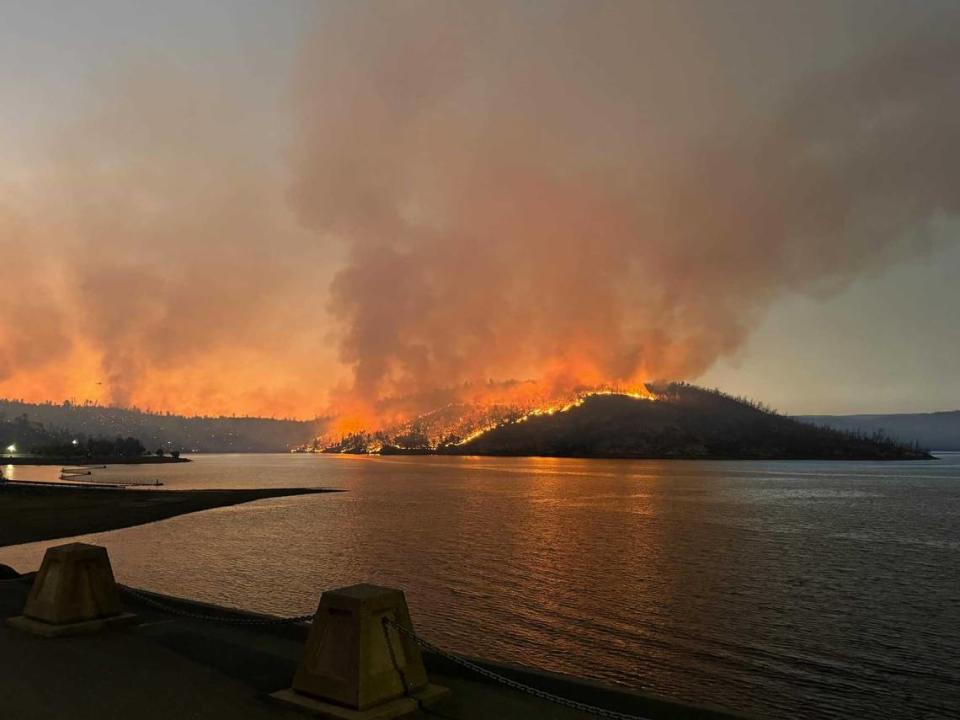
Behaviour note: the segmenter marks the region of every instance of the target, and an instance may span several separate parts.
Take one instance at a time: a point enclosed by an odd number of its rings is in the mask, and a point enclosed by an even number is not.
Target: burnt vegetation
[[[620,458],[754,459],[813,459],[836,460],[870,459],[899,460],[932,458],[925,449],[893,439],[880,432],[868,435],[809,424],[781,414],[759,402],[684,383],[673,383],[649,388],[658,396],[654,402],[618,395],[599,395],[586,398],[581,405],[555,415],[531,416],[521,422],[505,423],[462,445],[439,448],[441,453],[519,456],[523,455]]]

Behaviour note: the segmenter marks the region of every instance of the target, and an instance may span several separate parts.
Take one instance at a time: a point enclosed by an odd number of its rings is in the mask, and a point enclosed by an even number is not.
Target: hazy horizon
[[[232,412],[207,414],[179,413],[162,408],[144,407],[134,405],[126,406],[103,403],[97,400],[77,400],[73,398],[50,398],[43,400],[28,400],[16,397],[0,397],[0,403],[6,403],[28,405],[39,405],[50,404],[56,406],[72,405],[76,407],[87,407],[134,412],[161,416],[169,414],[190,419],[208,419],[227,418],[306,422],[329,419],[330,416],[296,417],[292,416],[245,414]],[[752,402],[758,402],[781,414],[797,417],[836,416],[861,416],[916,415],[960,412],[960,407],[947,407],[913,411],[898,411],[886,412],[882,411],[820,412],[793,413],[771,405],[759,396],[744,395],[722,387],[692,383],[710,390],[719,390],[726,394],[740,397]]]
[[[536,379],[545,396],[565,387],[680,379],[755,398],[790,414],[926,412],[960,408],[960,369],[958,187],[960,54],[948,31],[960,15],[955,3],[765,3],[493,2],[476,7],[433,2],[136,3],[9,3],[0,10],[0,87],[7,101],[0,120],[0,245],[6,273],[0,320],[0,396],[35,401],[87,400],[189,414],[310,418],[332,412],[372,423],[478,394],[488,381]]]

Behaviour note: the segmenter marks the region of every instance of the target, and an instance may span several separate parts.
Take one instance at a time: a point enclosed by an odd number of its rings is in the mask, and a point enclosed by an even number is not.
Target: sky
[[[960,58],[948,36],[960,16],[954,2],[496,2],[479,5],[427,1],[35,2],[0,1],[0,249],[6,269],[0,307],[0,396],[37,400],[87,400],[188,413],[286,416],[347,415],[369,424],[411,415],[455,399],[487,397],[509,381],[533,380],[543,398],[581,384],[629,387],[648,380],[685,379],[760,399],[788,413],[907,412],[960,407],[957,182]]]

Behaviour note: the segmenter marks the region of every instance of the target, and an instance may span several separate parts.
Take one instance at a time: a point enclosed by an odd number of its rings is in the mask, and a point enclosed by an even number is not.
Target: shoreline
[[[152,464],[167,464],[191,462],[189,458],[180,457],[176,458],[168,456],[145,456],[133,458],[103,457],[73,456],[58,456],[54,457],[38,456],[0,456],[0,465],[35,465],[39,466],[60,465],[72,466],[99,465],[129,465]]]
[[[326,488],[287,488],[179,490],[129,489],[93,487],[69,487],[39,483],[26,485],[0,483],[0,547],[65,538],[137,526],[190,513],[265,499],[340,491]]]
[[[636,461],[647,460],[708,461],[741,462],[748,461],[769,462],[776,461],[799,462],[837,462],[841,463],[860,462],[907,462],[939,460],[935,453],[943,451],[925,451],[901,457],[868,455],[852,455],[843,457],[808,455],[747,455],[619,454],[544,454],[513,452],[456,452],[444,449],[400,448],[393,446],[386,446],[379,451],[363,452],[342,451],[325,449],[302,454],[359,456],[374,457],[410,457],[514,458],[518,459],[535,458],[555,459]]]

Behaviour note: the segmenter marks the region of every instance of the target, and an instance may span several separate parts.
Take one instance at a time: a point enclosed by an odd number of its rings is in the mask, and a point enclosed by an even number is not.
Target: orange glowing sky
[[[496,0],[480,5],[419,2],[170,2],[158,7],[99,0],[89,3],[18,4],[7,9],[0,35],[0,254],[0,396],[35,401],[90,401],[185,413],[309,418],[333,412],[346,424],[372,424],[415,414],[454,400],[491,399],[511,380],[537,380],[508,390],[551,398],[578,386],[640,387],[646,380],[687,379],[758,397],[790,413],[950,409],[960,403],[960,330],[951,313],[960,303],[959,172],[945,161],[958,155],[960,50],[941,30],[960,18],[955,3],[812,2],[808,3],[646,3],[562,0],[546,5]]]

